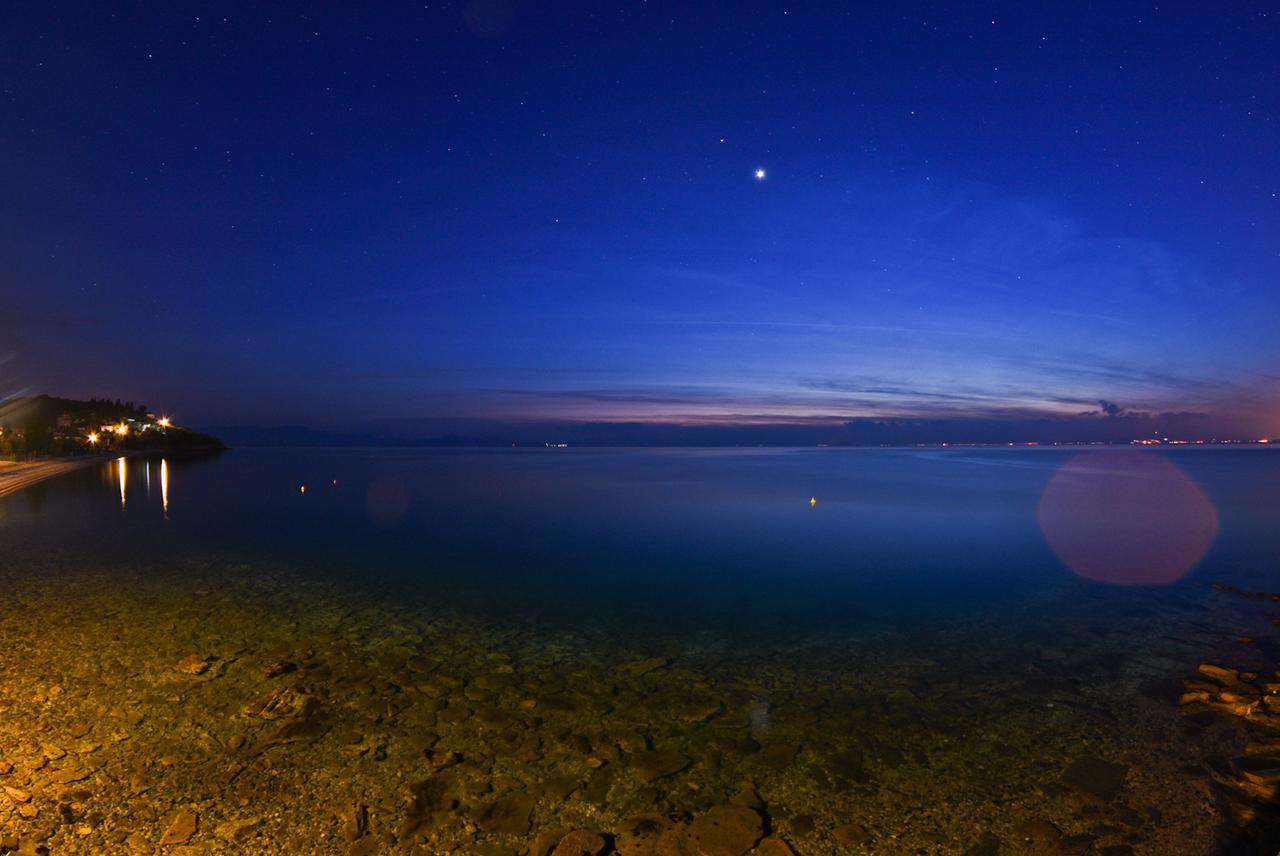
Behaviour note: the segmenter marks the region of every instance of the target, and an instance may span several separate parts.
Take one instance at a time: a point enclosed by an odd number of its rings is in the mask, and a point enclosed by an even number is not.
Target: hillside
[[[173,424],[171,420],[148,410],[145,405],[101,399],[79,400],[37,395],[13,398],[0,402],[0,457],[65,456],[132,450],[214,451],[224,449],[223,443],[212,436]]]

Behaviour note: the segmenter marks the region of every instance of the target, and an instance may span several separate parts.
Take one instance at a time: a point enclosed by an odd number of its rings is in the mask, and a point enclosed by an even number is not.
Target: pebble
[[[262,819],[258,816],[225,821],[218,825],[215,830],[216,836],[230,843],[242,843],[249,839],[262,824]]]
[[[92,774],[92,770],[80,767],[69,767],[55,771],[51,777],[55,783],[66,785],[86,779]]]
[[[193,811],[183,810],[176,813],[168,825],[159,842],[163,846],[186,843],[195,833],[198,827],[198,817]]]
[[[196,654],[190,654],[177,662],[174,667],[176,671],[186,675],[195,676],[201,675],[208,671],[212,658]]]
[[[274,661],[262,665],[259,670],[261,677],[265,679],[271,679],[297,670],[297,665],[290,661]]]
[[[12,802],[20,804],[29,802],[31,798],[30,792],[9,786],[3,788],[5,794]]]

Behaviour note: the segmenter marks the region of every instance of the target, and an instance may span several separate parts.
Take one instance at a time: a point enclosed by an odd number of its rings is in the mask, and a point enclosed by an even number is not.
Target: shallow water
[[[545,853],[571,828],[624,853],[924,853],[1018,852],[1206,853],[1258,839],[1268,809],[1233,787],[1234,766],[1257,725],[1177,705],[1181,685],[1205,661],[1274,673],[1278,651],[1271,602],[1214,589],[1274,590],[1280,534],[1280,454],[1268,448],[1212,448],[1128,452],[1043,449],[809,450],[236,451],[211,460],[131,459],[49,481],[0,503],[0,767],[2,835],[30,849],[41,841],[55,852],[374,852]],[[1144,578],[1159,564],[1165,585],[1113,585]]]

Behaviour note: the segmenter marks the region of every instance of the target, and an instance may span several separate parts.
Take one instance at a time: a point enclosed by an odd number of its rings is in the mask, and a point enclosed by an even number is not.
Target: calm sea
[[[351,851],[525,853],[539,830],[588,826],[624,852],[652,835],[695,836],[698,817],[735,818],[746,847],[770,831],[798,853],[968,853],[1023,852],[1243,853],[1269,829],[1270,748],[1232,717],[1178,706],[1183,684],[1206,662],[1269,676],[1280,666],[1275,604],[1255,593],[1280,590],[1280,449],[1241,447],[1139,449],[236,450],[210,459],[130,457],[73,473],[0,500],[0,564],[6,591],[0,649],[10,721],[45,734],[33,742],[0,729],[0,755],[32,751],[27,791],[66,762],[44,766],[74,700],[86,711],[121,710],[131,739],[95,748],[102,794],[120,794],[109,817],[155,816],[201,800],[202,824],[234,823],[264,799],[283,821],[248,833],[267,852],[339,852],[326,837],[349,833]],[[125,832],[155,839],[164,830],[106,822],[46,830],[68,852],[115,852]],[[128,770],[154,770],[156,785],[138,799]],[[34,819],[59,817],[52,802]]]
[[[1280,549],[1280,452],[1260,447],[1126,451],[1018,449],[577,450],[238,450],[207,460],[132,458],[67,476],[1,502],[4,543],[15,552],[56,545],[61,555],[102,561],[161,561],[195,551],[250,562],[268,559],[356,586],[568,624],[614,623],[622,633],[661,629],[748,637],[847,634],[960,617],[1023,601],[1085,598],[1097,603],[1203,589],[1209,582],[1265,583]],[[1069,566],[1051,547],[1047,524],[1126,563],[1142,562],[1113,541],[1123,537],[1156,554],[1171,533],[1205,522],[1163,505],[1185,485],[1168,485],[1169,472],[1147,472],[1144,458],[1165,461],[1201,490],[1216,523],[1211,539],[1151,585],[1132,588]],[[1067,468],[1096,479],[1100,493],[1065,497],[1082,505],[1079,519],[1038,520],[1037,511],[1051,478]],[[1115,496],[1110,512],[1139,519],[1126,531],[1113,531],[1086,514],[1099,497]],[[1149,481],[1155,491],[1125,491],[1133,480]],[[1130,582],[1128,567],[1115,569],[1115,581]]]

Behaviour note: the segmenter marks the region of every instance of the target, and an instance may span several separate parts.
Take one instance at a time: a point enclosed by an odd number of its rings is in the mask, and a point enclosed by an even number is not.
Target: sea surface
[[[1251,693],[1280,667],[1279,608],[1260,594],[1280,590],[1280,450],[1262,447],[1042,448],[619,450],[237,450],[212,458],[129,457],[44,482],[0,503],[0,720],[0,783],[19,790],[0,806],[0,842],[67,853],[148,852],[160,845],[262,853],[551,853],[569,832],[612,853],[1261,853],[1271,823],[1271,778],[1244,775],[1239,758],[1269,752],[1270,721],[1178,701],[1204,662],[1243,671]]]

